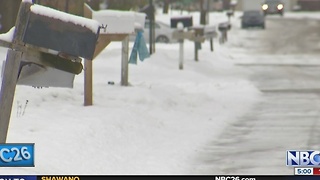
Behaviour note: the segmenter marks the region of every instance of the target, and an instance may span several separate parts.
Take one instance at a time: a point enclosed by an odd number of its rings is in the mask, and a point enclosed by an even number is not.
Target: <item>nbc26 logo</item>
[[[286,165],[289,166],[320,166],[320,151],[315,151],[311,150],[305,151],[297,151],[291,150],[293,151],[287,151],[286,156]]]

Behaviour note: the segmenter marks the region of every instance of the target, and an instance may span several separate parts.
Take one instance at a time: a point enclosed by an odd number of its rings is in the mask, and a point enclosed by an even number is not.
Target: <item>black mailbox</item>
[[[148,19],[154,19],[154,16],[155,10],[154,6],[150,5],[147,5],[143,7],[139,12],[142,12],[146,14]]]
[[[228,17],[235,15],[234,14],[234,12],[232,11],[227,11],[227,13],[226,13]]]
[[[231,24],[227,22],[222,22],[224,23],[219,23],[218,28],[219,31],[226,31],[231,29]]]
[[[25,33],[23,38],[23,42],[36,46],[54,50],[56,51],[65,53],[72,56],[81,57],[88,59],[93,59],[93,57],[100,29],[96,32],[94,32],[90,29],[86,27],[76,24],[49,17],[42,15],[36,14],[31,11],[29,16]]]
[[[184,28],[189,27],[191,27],[193,24],[192,16],[184,16],[182,17],[175,17],[171,18],[171,28],[177,28],[177,25],[180,21],[183,24]]]

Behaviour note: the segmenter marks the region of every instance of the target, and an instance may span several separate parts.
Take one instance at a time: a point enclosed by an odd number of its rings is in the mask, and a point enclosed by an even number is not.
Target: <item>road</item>
[[[320,21],[303,19],[299,20],[271,17],[267,17],[267,29],[263,31],[253,30],[240,30],[246,41],[251,41],[252,43],[234,45],[246,49],[247,56],[256,57],[256,63],[238,64],[253,72],[251,78],[252,82],[261,90],[263,98],[252,110],[232,124],[227,127],[219,137],[208,144],[198,157],[200,160],[194,172],[197,174],[229,174],[256,175],[260,174],[273,175],[293,175],[293,167],[286,167],[286,150],[320,150],[320,143],[318,139],[320,135],[320,65],[303,64],[310,59],[316,59],[320,54]],[[300,63],[280,63],[280,59],[293,60]],[[269,60],[274,63],[263,63],[258,61],[260,60],[266,62]]]

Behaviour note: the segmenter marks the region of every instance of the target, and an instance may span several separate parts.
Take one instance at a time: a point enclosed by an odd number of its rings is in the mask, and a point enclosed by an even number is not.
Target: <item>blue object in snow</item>
[[[142,33],[144,32],[142,31],[138,31],[137,34],[132,51],[129,59],[129,63],[132,64],[137,64],[137,55],[139,55],[140,62],[141,61],[142,61],[146,58],[150,57],[150,54],[146,45],[146,43]]]

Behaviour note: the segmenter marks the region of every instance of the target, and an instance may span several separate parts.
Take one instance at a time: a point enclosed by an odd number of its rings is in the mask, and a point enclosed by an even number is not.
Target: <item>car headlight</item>
[[[279,4],[277,7],[278,10],[280,10],[284,8],[283,4]]]
[[[268,9],[268,5],[267,4],[263,4],[262,7],[263,10],[267,10]]]

